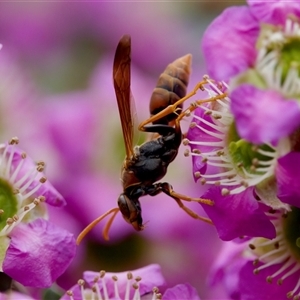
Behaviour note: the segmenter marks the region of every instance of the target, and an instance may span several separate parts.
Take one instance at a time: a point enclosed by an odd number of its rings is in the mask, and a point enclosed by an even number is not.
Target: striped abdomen
[[[151,116],[156,114],[168,106],[175,103],[186,95],[189,78],[191,71],[191,61],[192,57],[190,53],[184,56],[177,59],[173,62],[169,64],[165,70],[160,76],[158,80],[157,84],[153,91],[150,101],[150,112]],[[177,114],[173,113],[168,115],[157,121],[153,122],[155,124],[170,124],[168,123],[176,118]],[[177,113],[181,112],[182,105],[180,105]]]

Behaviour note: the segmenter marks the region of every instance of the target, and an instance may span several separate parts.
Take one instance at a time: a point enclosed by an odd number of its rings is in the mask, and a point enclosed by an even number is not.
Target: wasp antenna
[[[76,244],[79,245],[82,240],[97,224],[107,216],[112,213],[114,213],[112,220],[116,214],[119,210],[119,208],[113,208],[111,209],[102,215],[97,218],[93,221],[86,227],[84,229],[78,236],[76,240]],[[112,222],[111,220],[110,224],[110,226]],[[106,226],[105,229],[107,226],[106,224]]]
[[[102,233],[103,237],[107,242],[109,239],[108,233],[113,222],[115,217],[120,210],[118,207],[113,209],[112,209],[109,211],[113,214],[112,215],[105,226]]]

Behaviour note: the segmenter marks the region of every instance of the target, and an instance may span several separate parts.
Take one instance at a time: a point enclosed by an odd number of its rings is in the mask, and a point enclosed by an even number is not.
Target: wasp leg
[[[158,113],[152,116],[146,120],[141,123],[138,128],[141,131],[146,131],[145,128],[146,125],[150,123],[152,123],[159,120],[164,117],[172,113],[176,113],[177,107],[184,102],[193,96],[197,93],[199,89],[202,90],[204,90],[203,85],[207,83],[207,80],[203,80],[196,85],[193,90],[184,97],[179,100],[175,103],[171,105],[170,105]]]
[[[197,198],[190,197],[182,194],[180,194],[174,191],[170,185],[169,186],[169,192],[168,192],[170,196],[178,198],[185,201],[193,201],[208,205],[213,206],[214,204],[214,202],[213,201],[209,199]]]
[[[152,125],[148,125],[144,126],[143,131],[147,132],[158,133],[159,135],[163,135],[163,136],[167,135],[171,133],[175,133],[176,132],[175,128],[169,125],[161,124],[150,124]]]
[[[189,105],[189,107],[187,108],[179,114],[177,119],[175,121],[177,124],[183,118],[190,115],[196,108],[205,103],[212,102],[217,100],[226,98],[229,95],[226,93],[221,93],[223,94],[216,95],[216,96],[201,100],[197,100]]]
[[[173,196],[171,196],[178,204],[180,208],[181,208],[189,215],[193,218],[196,219],[198,219],[205,222],[213,225],[212,221],[208,218],[200,216],[190,209],[184,205],[180,199]]]
[[[207,199],[194,198],[183,195],[175,192],[170,184],[166,182],[162,183],[159,183],[155,184],[150,188],[147,191],[150,196],[154,196],[160,193],[161,192],[163,192],[174,199],[177,203],[181,209],[182,209],[189,215],[194,219],[198,219],[210,224],[213,224],[211,220],[208,218],[200,216],[196,213],[184,205],[181,200],[190,201],[195,201],[206,204],[210,205],[214,205],[212,201]]]

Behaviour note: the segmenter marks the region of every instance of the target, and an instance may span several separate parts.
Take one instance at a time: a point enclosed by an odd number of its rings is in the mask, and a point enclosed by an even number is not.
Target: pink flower
[[[160,288],[165,289],[166,283],[161,273],[160,266],[156,264],[152,264],[142,268],[131,271],[116,273],[111,273],[103,271],[97,272],[85,271],[83,275],[84,281],[83,279],[79,280],[77,285],[73,286],[70,290],[65,293],[61,300],[67,300],[71,299],[78,300],[82,300],[95,296],[100,299],[104,297],[106,299],[131,299],[138,300],[143,299],[143,296],[153,293],[153,297],[163,297],[159,299],[169,300],[182,299],[191,300],[200,300],[199,296],[194,288],[188,284],[180,284],[172,288],[168,288],[162,295],[158,292]],[[88,288],[84,286],[87,284]]]
[[[43,173],[44,163],[40,162],[36,164],[20,149],[15,145],[19,143],[17,138],[13,138],[9,144],[2,144],[0,147],[0,178],[1,194],[0,205],[1,211],[0,236],[2,241],[1,256],[0,264],[3,271],[13,279],[26,286],[39,287],[49,287],[66,269],[74,257],[76,248],[73,235],[67,231],[52,224],[45,220],[47,217],[47,210],[46,203],[55,206],[61,206],[65,205],[65,200],[54,188],[47,180]]]
[[[274,211],[267,214],[269,218],[276,228],[276,237],[271,240],[263,238],[250,238],[246,237],[237,243],[231,242],[225,245],[220,254],[219,259],[214,263],[211,279],[211,284],[216,285],[220,283],[226,287],[228,293],[232,299],[287,299],[298,299],[300,295],[300,290],[299,286],[300,280],[300,269],[298,239],[298,231],[294,229],[298,227],[299,219],[299,208],[291,207],[291,211],[283,216],[281,211]]]
[[[300,125],[299,93],[300,89],[299,68],[299,56],[297,56],[299,35],[299,20],[300,14],[299,1],[277,1],[262,3],[255,1],[248,1],[249,6],[232,7],[226,10],[212,22],[204,35],[202,44],[209,75],[218,80],[229,82],[229,93],[232,101],[230,107],[234,117],[238,134],[243,138],[254,144],[260,144],[267,143],[276,144],[282,139],[291,135]],[[220,42],[226,34],[227,43]]]

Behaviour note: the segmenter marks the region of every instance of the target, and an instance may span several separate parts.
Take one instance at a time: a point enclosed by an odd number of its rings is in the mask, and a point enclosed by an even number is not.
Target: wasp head
[[[140,203],[138,199],[131,199],[125,194],[123,193],[119,196],[118,201],[118,205],[121,212],[125,221],[132,225],[133,226],[135,230],[140,231],[144,229],[143,222],[141,214],[141,208]]]

